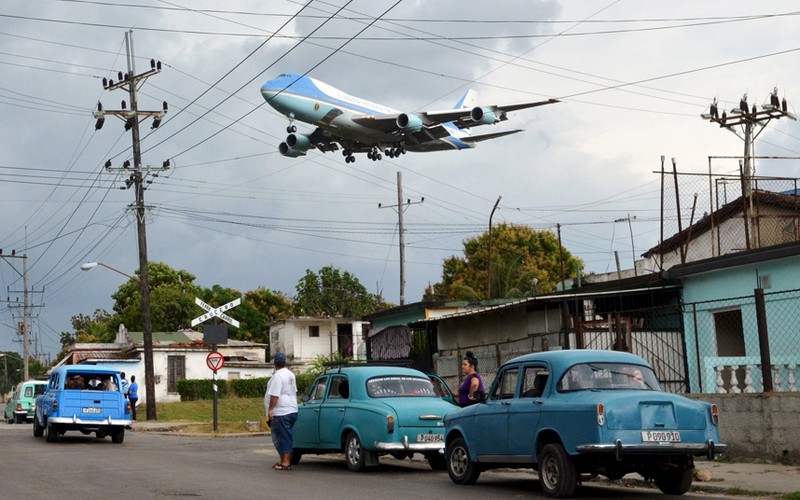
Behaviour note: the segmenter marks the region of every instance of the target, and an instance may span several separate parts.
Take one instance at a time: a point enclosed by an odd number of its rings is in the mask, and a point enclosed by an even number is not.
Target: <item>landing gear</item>
[[[351,163],[355,162],[355,158],[352,154],[352,150],[348,148],[344,148],[342,151],[342,154],[345,158],[345,162],[347,163]]]
[[[382,156],[379,151],[377,147],[373,147],[372,150],[367,153],[367,157],[372,160],[374,161],[381,160]]]
[[[394,143],[391,148],[387,148],[384,152],[388,158],[394,158],[398,157],[402,154],[406,153],[405,147],[404,147],[403,143]]]
[[[286,128],[287,133],[293,133],[297,132],[297,128],[295,125],[291,124]]]

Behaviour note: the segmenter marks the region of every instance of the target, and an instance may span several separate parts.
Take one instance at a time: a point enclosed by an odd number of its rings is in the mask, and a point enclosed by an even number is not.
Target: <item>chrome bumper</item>
[[[100,420],[91,420],[79,418],[76,414],[69,417],[47,417],[47,423],[78,425],[93,426],[124,426],[132,424],[130,419],[113,419],[110,417]]]
[[[715,443],[710,440],[704,443],[657,443],[647,444],[643,443],[629,444],[623,444],[620,440],[616,440],[614,444],[589,444],[576,446],[576,450],[581,453],[609,453],[613,452],[618,460],[621,460],[622,455],[635,454],[675,454],[688,453],[694,455],[705,455],[713,461],[714,455],[724,453],[727,449],[727,444]]]
[[[374,442],[374,448],[379,451],[409,451],[414,452],[443,451],[445,447],[445,442],[419,443],[409,443],[408,436],[404,436],[402,442]]]

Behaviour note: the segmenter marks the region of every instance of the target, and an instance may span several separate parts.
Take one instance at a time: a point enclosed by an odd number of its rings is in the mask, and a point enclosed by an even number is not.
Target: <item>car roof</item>
[[[110,373],[119,373],[119,370],[112,368],[93,365],[63,365],[53,369],[52,373],[74,372],[89,373],[101,373],[105,374]]]
[[[559,373],[574,365],[579,363],[596,362],[602,362],[636,364],[642,365],[650,367],[649,363],[642,358],[633,354],[625,352],[600,350],[576,349],[574,350],[561,350],[532,353],[516,357],[506,362],[505,364],[534,362],[538,361],[547,363],[555,373]]]
[[[330,369],[325,372],[327,374],[344,374],[351,378],[357,378],[366,379],[377,376],[397,375],[406,376],[413,376],[427,378],[426,374],[418,370],[410,368],[397,366],[385,365],[368,365],[366,366],[344,366]]]

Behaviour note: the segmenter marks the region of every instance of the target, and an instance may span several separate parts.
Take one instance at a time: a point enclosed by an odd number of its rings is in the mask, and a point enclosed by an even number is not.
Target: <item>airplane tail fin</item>
[[[457,103],[455,107],[456,109],[471,108],[477,106],[478,92],[470,88],[460,99]]]

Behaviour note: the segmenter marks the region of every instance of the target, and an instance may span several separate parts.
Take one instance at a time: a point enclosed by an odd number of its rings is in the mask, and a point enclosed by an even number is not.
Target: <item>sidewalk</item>
[[[774,463],[753,463],[697,460],[695,464],[696,468],[695,480],[691,489],[696,491],[711,490],[720,492],[725,491],[732,491],[738,494],[748,493],[782,495],[796,493],[800,497],[800,465],[786,465]],[[269,432],[255,432],[232,434],[219,434],[215,435],[184,432],[180,429],[192,423],[184,422],[137,421],[133,426],[133,432],[147,432],[170,433],[186,436],[229,437],[252,437],[269,435]],[[621,480],[643,481],[640,475],[630,474]]]

